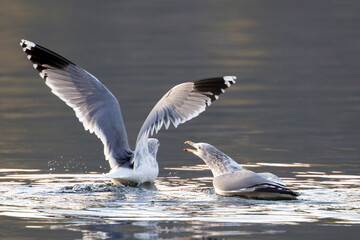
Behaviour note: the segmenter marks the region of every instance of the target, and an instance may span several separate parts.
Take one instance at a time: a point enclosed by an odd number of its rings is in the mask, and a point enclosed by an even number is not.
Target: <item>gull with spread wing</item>
[[[157,103],[151,111],[142,126],[138,135],[134,152],[130,149],[119,103],[112,93],[95,77],[82,68],[54,52],[27,40],[22,40],[20,44],[28,58],[32,62],[34,67],[45,81],[46,85],[50,87],[52,92],[73,109],[77,117],[87,131],[94,133],[103,142],[105,159],[109,161],[111,169],[107,176],[112,178],[115,182],[128,185],[135,185],[147,182],[153,182],[157,177],[159,170],[156,158],[159,143],[158,139],[148,137],[159,131],[164,124],[167,129],[172,122],[175,127],[197,116],[207,108],[222,93],[235,82],[236,77],[229,76],[206,79],[182,83],[169,90]]]

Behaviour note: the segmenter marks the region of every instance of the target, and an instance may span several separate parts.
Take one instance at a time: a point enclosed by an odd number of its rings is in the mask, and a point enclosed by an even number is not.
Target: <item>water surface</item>
[[[127,1],[106,3],[29,1],[3,1],[0,10],[0,21],[2,54],[0,71],[0,238],[5,239],[112,239],[131,238],[136,239],[181,238],[308,239],[315,238],[340,239],[358,239],[360,218],[359,172],[360,140],[360,86],[359,3],[349,1],[331,1],[326,3],[269,1],[195,1],[167,2]],[[71,110],[51,93],[29,63],[18,44],[22,38],[39,43],[63,55],[98,77],[117,97],[121,106],[130,144],[134,146],[137,133],[148,112],[167,90],[179,83],[213,76],[236,75],[239,81],[203,114],[187,123],[157,134],[161,144],[158,156],[160,174],[154,185],[141,188],[117,187],[102,175],[110,170],[104,158],[101,142],[83,129]],[[246,168],[258,172],[271,172],[281,177],[290,188],[302,193],[298,201],[265,201],[216,196],[211,186],[211,173],[198,158],[182,151],[185,140],[209,142],[235,159]]]

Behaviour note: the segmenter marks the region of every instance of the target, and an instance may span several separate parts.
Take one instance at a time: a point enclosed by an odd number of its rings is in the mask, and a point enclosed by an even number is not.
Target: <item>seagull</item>
[[[134,151],[130,149],[119,103],[112,93],[94,76],[82,68],[56,53],[35,43],[25,40],[21,40],[20,45],[33,65],[52,92],[75,111],[76,116],[83,125],[85,130],[95,134],[103,143],[105,159],[109,162],[111,169],[109,173],[105,175],[118,184],[138,186],[143,183],[152,183],[158,175],[159,169],[156,159],[159,143],[157,139],[148,137],[161,130],[163,124],[167,130],[171,123],[176,127],[181,124],[199,115],[229,87],[235,83],[236,76],[226,76],[187,82],[177,85],[167,92],[156,104],[147,117],[138,134]]]
[[[207,143],[194,143],[190,141],[185,142],[196,149],[191,149],[185,148],[184,151],[193,153],[204,161],[209,167],[214,177],[213,181],[213,185],[217,194],[225,196],[238,196],[246,198],[273,200],[292,200],[299,196],[299,194],[287,188],[280,178],[271,173],[255,173],[255,172],[243,169],[238,163],[224,153],[220,151],[213,146]]]

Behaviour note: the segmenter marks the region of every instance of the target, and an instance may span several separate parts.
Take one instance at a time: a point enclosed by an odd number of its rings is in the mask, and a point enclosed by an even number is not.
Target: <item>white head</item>
[[[154,138],[149,138],[148,141],[148,150],[151,155],[156,159],[157,151],[158,153],[158,148],[160,145],[160,143],[158,139]]]
[[[184,151],[193,153],[194,154],[202,159],[210,168],[214,176],[214,177],[231,172],[243,170],[243,168],[236,162],[224,153],[220,151],[213,146],[207,143],[194,143],[190,141],[186,141],[185,144],[189,144],[191,146],[195,148],[196,149],[184,149]]]

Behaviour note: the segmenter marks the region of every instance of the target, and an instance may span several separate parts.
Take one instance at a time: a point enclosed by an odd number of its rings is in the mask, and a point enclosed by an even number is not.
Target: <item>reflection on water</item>
[[[0,10],[1,50],[0,82],[0,238],[22,239],[26,238],[79,239],[134,239],[225,237],[242,238],[305,239],[358,239],[360,207],[359,184],[360,128],[359,33],[359,3],[347,1],[317,2],[313,4],[303,1],[185,1],[114,1],[110,3],[82,1],[35,1],[9,1],[3,0]],[[133,147],[139,129],[146,115],[162,95],[173,86],[181,82],[222,75],[237,75],[238,82],[201,116],[175,129],[171,128],[156,135],[161,143],[158,155],[160,176],[153,187],[131,188],[114,186],[101,174],[109,171],[108,164],[104,159],[101,142],[94,136],[84,131],[71,109],[53,95],[33,69],[19,47],[19,40],[27,38],[58,52],[83,67],[101,80],[119,100],[130,143]],[[290,188],[302,193],[300,199],[295,201],[263,201],[217,196],[213,192],[211,173],[201,160],[181,152],[185,140],[210,143],[229,155],[246,168],[259,172],[271,172],[282,178]]]
[[[272,201],[250,200],[233,197],[222,197],[214,194],[211,185],[211,178],[202,178],[184,179],[177,176],[172,176],[159,178],[154,185],[137,188],[114,186],[101,174],[37,174],[38,170],[24,169],[2,169],[0,176],[0,216],[38,219],[37,224],[29,224],[26,228],[37,228],[64,229],[82,233],[84,239],[94,239],[122,234],[133,237],[137,239],[156,238],[170,234],[190,234],[194,237],[209,236],[236,236],[258,234],[281,234],[286,231],[277,227],[283,225],[296,225],[313,222],[320,222],[324,224],[360,224],[360,177],[356,175],[349,175],[310,171],[308,166],[289,164],[275,165],[293,171],[297,178],[285,178],[284,181],[292,188],[302,193],[298,201]],[[191,167],[171,169],[179,171],[200,171],[205,165],[198,165]],[[266,228],[253,230],[251,226],[258,224],[269,224]],[[176,221],[177,227],[171,230],[163,226]],[[52,220],[55,224],[44,225],[48,220]],[[238,228],[246,223],[246,231]],[[252,167],[259,167],[264,164],[260,164]],[[128,229],[130,224],[132,230]]]

